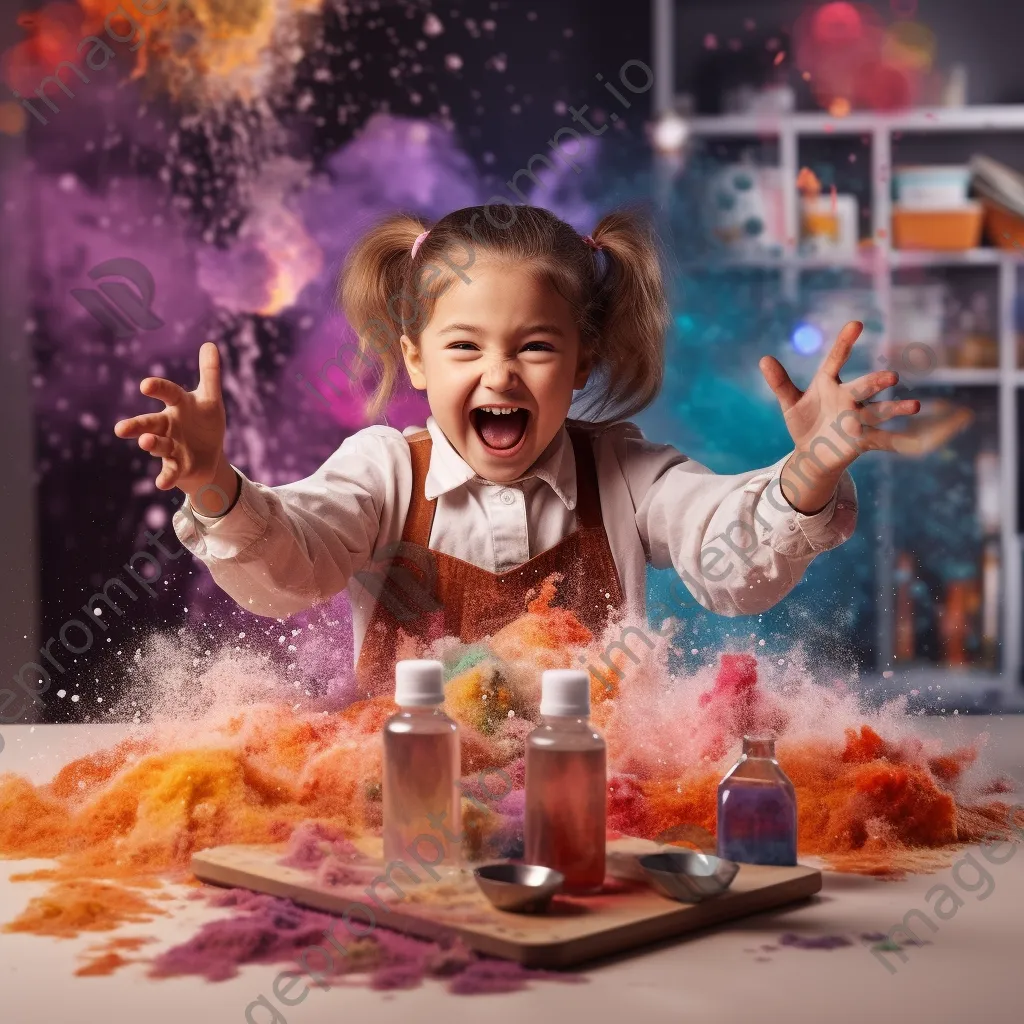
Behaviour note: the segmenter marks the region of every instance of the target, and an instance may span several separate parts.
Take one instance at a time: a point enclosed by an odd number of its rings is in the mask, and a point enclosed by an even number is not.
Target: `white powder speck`
[[[64,698],[66,695],[66,690],[62,689],[57,691],[57,696],[60,698]]]
[[[78,702],[79,700],[79,694],[75,694],[71,696],[71,701],[74,702]]]

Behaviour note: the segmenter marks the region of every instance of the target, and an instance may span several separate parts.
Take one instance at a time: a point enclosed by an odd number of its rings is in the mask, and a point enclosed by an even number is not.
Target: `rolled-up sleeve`
[[[853,535],[857,516],[856,488],[850,474],[844,473],[829,503],[820,511],[808,516],[789,506],[781,490],[781,473],[789,454],[770,467],[734,475],[718,475],[669,446],[649,443],[635,427],[621,438],[623,466],[633,496],[637,527],[650,564],[657,568],[674,568],[701,606],[722,615],[743,615],[764,612],[791,591],[815,556],[835,547]]]
[[[241,606],[261,616],[284,617],[318,604],[340,592],[371,556],[379,535],[388,533],[396,516],[404,516],[411,487],[411,465],[408,446],[400,431],[375,425],[350,436],[313,475],[291,484],[270,487],[251,481],[241,472],[238,502],[225,516],[215,519],[198,514],[188,503],[174,515],[174,529],[181,543],[207,566],[217,584]]]

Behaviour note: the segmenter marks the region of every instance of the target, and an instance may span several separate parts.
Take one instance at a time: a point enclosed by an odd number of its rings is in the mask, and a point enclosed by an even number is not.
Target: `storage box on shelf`
[[[1021,578],[1024,547],[1018,534],[1018,404],[1024,383],[1024,370],[1018,358],[1015,313],[1020,285],[1018,270],[1024,257],[1024,218],[1016,218],[988,198],[966,206],[953,203],[939,218],[904,208],[932,190],[946,188],[945,201],[961,195],[962,176],[934,172],[930,187],[927,173],[919,174],[911,189],[902,193],[901,208],[894,209],[889,183],[894,135],[920,133],[1024,132],[1024,105],[915,110],[892,114],[855,113],[843,118],[811,113],[765,116],[696,117],[688,121],[691,139],[770,138],[778,142],[780,180],[790,184],[781,195],[784,227],[780,254],[746,254],[742,260],[723,259],[722,265],[776,268],[787,297],[796,298],[801,273],[825,267],[848,267],[869,274],[885,324],[877,342],[877,355],[888,360],[899,353],[898,340],[887,333],[892,320],[893,272],[907,267],[991,267],[998,280],[997,325],[998,366],[960,365],[937,367],[926,378],[914,377],[914,388],[953,385],[989,387],[998,406],[999,498],[998,544],[1000,564],[999,673],[963,668],[948,672],[947,696],[968,706],[975,697],[1007,705],[1021,700],[1021,637],[1024,627]],[[801,206],[796,187],[801,136],[869,136],[871,140],[872,238],[853,254],[840,255],[799,253]],[[895,615],[896,586],[891,509],[894,490],[894,462],[881,463],[878,581],[878,671],[891,669],[896,652]],[[980,247],[982,221],[993,248]],[[940,669],[926,669],[929,678],[946,678]],[[986,585],[991,588],[991,560]],[[916,678],[901,671],[896,677]]]

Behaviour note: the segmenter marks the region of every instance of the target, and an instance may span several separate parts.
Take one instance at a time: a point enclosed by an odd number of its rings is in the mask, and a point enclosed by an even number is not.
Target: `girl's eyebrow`
[[[440,330],[437,334],[460,333],[467,333],[480,334],[484,333],[482,328],[469,324],[453,323]]]
[[[545,333],[564,338],[564,332],[557,325],[551,324],[538,323],[520,329],[516,334],[523,335],[538,333]],[[480,335],[484,333],[483,328],[470,324],[454,323],[448,325],[439,331],[439,335],[454,333],[468,333]]]

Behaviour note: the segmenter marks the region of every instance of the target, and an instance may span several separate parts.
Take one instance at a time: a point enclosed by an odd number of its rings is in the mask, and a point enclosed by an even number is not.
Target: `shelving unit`
[[[1024,252],[981,248],[964,252],[895,251],[890,245],[892,210],[890,177],[894,136],[918,133],[970,133],[1008,131],[1024,133],[1024,106],[918,109],[892,114],[854,113],[841,119],[820,113],[689,118],[689,140],[748,139],[777,142],[782,182],[790,183],[783,193],[784,240],[779,255],[725,260],[713,266],[778,268],[784,294],[795,299],[802,272],[832,268],[857,270],[870,278],[882,322],[873,356],[889,359],[894,355],[890,336],[892,272],[905,268],[991,267],[998,277],[999,368],[989,369],[937,368],[925,377],[914,377],[915,393],[939,385],[991,387],[998,403],[1000,482],[1001,621],[1000,626],[1001,672],[996,673],[894,664],[895,598],[892,506],[894,461],[885,459],[880,468],[879,554],[876,586],[878,675],[886,674],[885,688],[892,692],[938,686],[952,705],[968,706],[982,696],[990,706],[1019,707],[1024,703],[1022,680],[1022,539],[1018,533],[1018,481],[1021,453],[1018,449],[1018,392],[1024,385],[1024,369],[1019,365],[1014,317]],[[798,252],[799,204],[796,186],[801,138],[852,136],[871,138],[871,241],[854,256],[842,259],[803,256]],[[673,33],[673,0],[654,0],[654,39],[655,117],[666,115],[676,108]],[[655,181],[665,203],[682,164],[678,157],[655,154]]]

